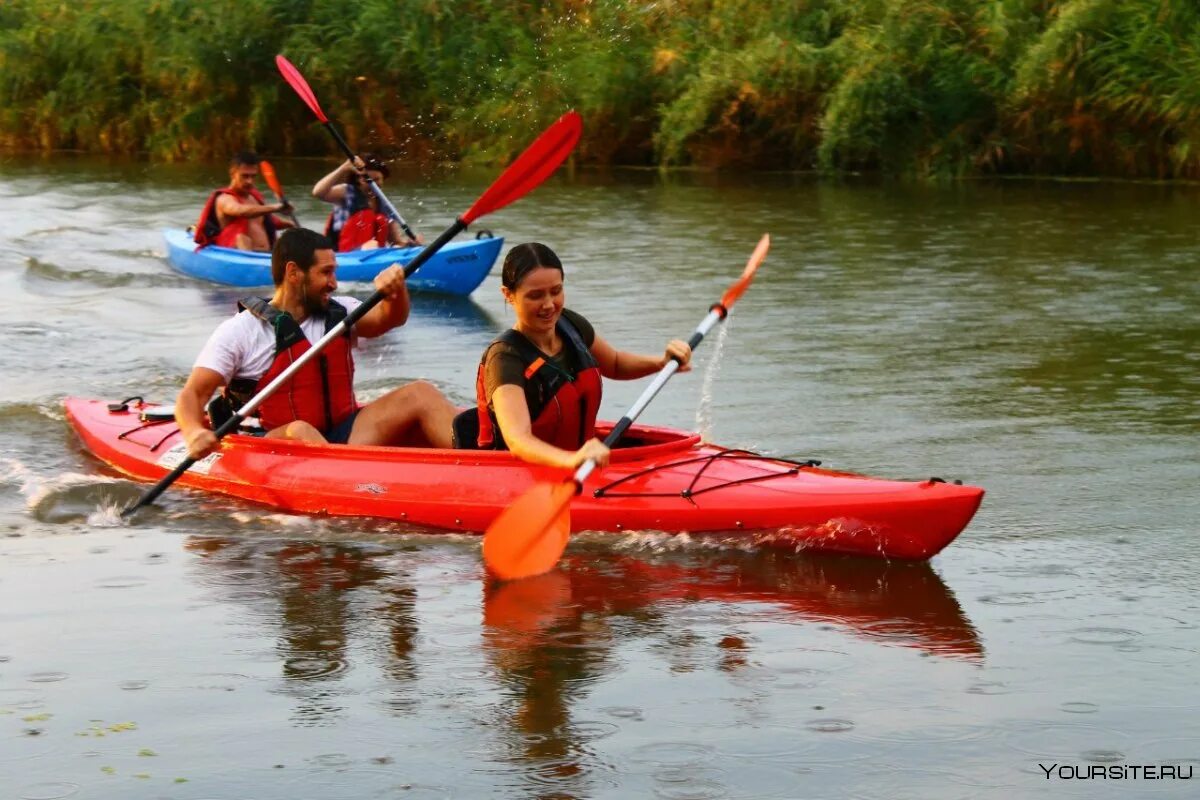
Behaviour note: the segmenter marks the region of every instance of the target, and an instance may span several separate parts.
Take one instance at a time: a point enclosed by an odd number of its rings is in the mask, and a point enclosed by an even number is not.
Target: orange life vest
[[[214,245],[232,248],[236,246],[237,236],[247,233],[250,218],[237,218],[222,228],[220,224],[216,206],[217,199],[220,195],[229,194],[242,201],[246,196],[226,187],[212,192],[204,205],[194,231],[194,240],[198,246]],[[262,218],[265,231],[269,241],[273,246],[276,236],[276,230],[270,214]],[[257,204],[266,205],[263,196],[255,189],[251,189],[248,194]]]

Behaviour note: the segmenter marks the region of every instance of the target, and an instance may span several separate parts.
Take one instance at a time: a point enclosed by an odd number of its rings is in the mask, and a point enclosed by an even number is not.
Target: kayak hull
[[[915,560],[928,559],[949,544],[968,524],[982,500],[983,489],[935,481],[890,481],[837,472],[701,443],[698,435],[652,426],[632,426],[628,435],[636,445],[615,450],[609,467],[593,474],[571,504],[572,531],[653,531],[732,534],[760,544]],[[561,472],[522,462],[506,452],[318,445],[235,434],[224,438],[220,449],[179,477],[178,484],[300,513],[379,517],[458,532],[481,532],[505,508],[536,482],[566,478]],[[71,398],[65,401],[67,417],[86,447],[101,460],[127,475],[150,482],[161,478],[187,454],[173,422],[150,424],[139,421],[142,406],[110,413],[106,401]]]
[[[198,250],[189,233],[176,229],[165,229],[163,233],[169,262],[178,270],[192,277],[220,284],[245,287],[272,286],[270,254],[209,245]],[[481,284],[496,260],[504,241],[502,237],[486,237],[477,239],[452,241],[439,250],[407,280],[410,290],[467,296]],[[406,264],[419,254],[423,248],[411,247],[346,252],[337,254],[337,278],[344,282],[370,282],[383,269],[396,263]]]

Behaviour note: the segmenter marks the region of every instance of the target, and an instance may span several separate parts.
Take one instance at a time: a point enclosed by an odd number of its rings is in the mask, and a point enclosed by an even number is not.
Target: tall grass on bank
[[[590,163],[877,171],[921,177],[1020,172],[1200,178],[1200,4],[1152,0],[440,0],[77,0],[7,0],[0,4],[0,146],[10,150],[70,148],[110,152],[146,151],[160,160],[220,156],[248,146],[276,154],[332,154],[331,144],[274,70],[273,55],[282,51],[303,69],[329,113],[358,145],[415,158],[503,161],[567,107],[583,112],[587,129],[577,158]]]

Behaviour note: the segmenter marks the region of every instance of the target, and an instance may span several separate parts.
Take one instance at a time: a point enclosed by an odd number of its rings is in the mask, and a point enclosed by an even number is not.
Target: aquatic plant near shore
[[[218,0],[200,5],[176,0],[83,0],[70,4],[12,0],[0,6],[0,147],[11,150],[72,148],[105,152],[147,152],[159,159],[211,158],[248,146],[280,154],[328,154],[329,144],[277,79],[270,59],[283,51],[300,64],[350,138],[373,149],[420,159],[504,162],[521,141],[571,106],[589,122],[577,158],[589,163],[876,171],[920,177],[1022,172],[1153,177],[1200,177],[1200,91],[1192,78],[1200,67],[1200,9],[1163,0],[852,0],[546,0],[532,5],[511,0],[363,0],[350,6],[332,1]]]

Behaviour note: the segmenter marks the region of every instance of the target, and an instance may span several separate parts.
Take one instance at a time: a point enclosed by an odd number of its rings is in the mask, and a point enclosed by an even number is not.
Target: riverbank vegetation
[[[1200,6],[1167,0],[402,0],[8,0],[0,5],[0,146],[10,150],[70,148],[104,152],[147,152],[159,159],[209,158],[250,146],[272,154],[333,153],[329,139],[275,71],[273,56],[284,52],[305,73],[327,112],[358,146],[410,158],[500,161],[510,156],[568,107],[582,112],[587,130],[577,157],[585,163],[875,171],[921,177],[1016,173],[1200,178]]]

